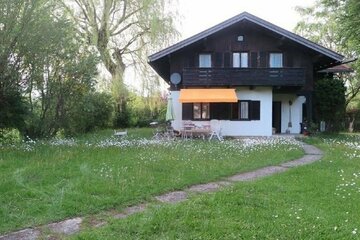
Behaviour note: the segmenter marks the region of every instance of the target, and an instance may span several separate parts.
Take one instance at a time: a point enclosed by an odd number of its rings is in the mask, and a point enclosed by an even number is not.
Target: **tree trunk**
[[[107,70],[108,70],[112,77],[111,82],[111,91],[114,98],[116,102],[116,108],[117,112],[122,113],[125,109],[125,105],[127,101],[128,96],[128,92],[124,82],[124,74],[126,66],[123,60],[121,53],[116,49],[115,51],[116,51],[113,55],[115,61],[113,61],[109,53],[106,49],[101,49],[103,50],[99,52],[102,52],[101,56],[104,64]]]
[[[111,89],[112,95],[114,98],[116,102],[117,108],[116,110],[120,113],[124,111],[124,103],[126,103],[128,94],[127,95],[127,90],[124,83],[123,78],[124,74],[124,70],[120,68],[116,68],[115,71],[111,72],[112,77],[111,84]]]
[[[348,130],[350,133],[353,133],[354,129],[355,117],[356,114],[355,113],[351,113],[350,115],[349,113],[349,118],[350,118]]]

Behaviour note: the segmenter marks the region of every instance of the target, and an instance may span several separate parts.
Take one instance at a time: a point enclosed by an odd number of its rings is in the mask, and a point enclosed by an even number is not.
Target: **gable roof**
[[[273,24],[255,16],[247,12],[242,12],[242,13],[212,27],[193,36],[179,42],[156,53],[149,56],[149,61],[152,62],[179,50],[187,46],[211,35],[217,32],[233,25],[243,20],[247,20],[263,27],[269,30],[279,34],[300,44],[314,50],[339,62],[343,60],[344,56],[313,42],[293,33]]]

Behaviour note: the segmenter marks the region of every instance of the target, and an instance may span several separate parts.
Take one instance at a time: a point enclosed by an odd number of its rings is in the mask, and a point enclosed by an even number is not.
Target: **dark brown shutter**
[[[234,120],[238,120],[239,118],[239,102],[235,103],[232,103],[231,106],[232,110],[231,108],[231,119]]]
[[[210,103],[210,118],[212,119],[225,120],[229,120],[231,117],[231,104],[229,103]]]
[[[266,52],[260,52],[260,67],[262,68],[266,68],[267,66],[267,56]]]
[[[189,68],[193,68],[196,67],[195,58],[198,58],[198,56],[194,56],[190,55],[188,62],[188,66]]]
[[[196,66],[195,63],[195,57],[194,56],[190,56],[189,59],[189,63],[188,64],[189,68],[194,68]]]
[[[257,64],[258,66],[257,62],[258,62],[257,56],[257,52],[251,52],[251,66],[252,68],[256,68],[258,67]]]
[[[215,67],[222,67],[223,63],[223,54],[221,52],[217,52],[213,55],[216,55],[214,56],[215,62]]]
[[[230,59],[231,61],[231,56],[230,52],[225,52],[224,55],[224,67],[227,68],[231,67],[231,63]]]
[[[293,59],[291,54],[287,53],[283,55],[285,55],[286,62],[285,63],[286,65],[284,66],[289,67],[293,67]]]
[[[182,119],[185,120],[192,120],[193,118],[193,104],[191,103],[183,103],[182,106]]]
[[[185,68],[191,67],[189,65],[189,59],[187,58],[183,60],[184,69]]]
[[[253,120],[260,120],[260,101],[251,101],[250,104],[249,109],[250,107],[250,115],[251,113],[250,119]]]

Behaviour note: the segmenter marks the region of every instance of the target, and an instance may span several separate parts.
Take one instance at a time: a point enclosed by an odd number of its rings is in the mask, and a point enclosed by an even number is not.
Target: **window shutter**
[[[212,119],[225,120],[229,120],[231,117],[231,104],[229,103],[210,103],[210,118]]]
[[[257,56],[257,52],[251,52],[251,67],[253,68],[257,68],[258,66],[257,62],[258,62]]]
[[[230,60],[231,56],[230,52],[225,52],[224,55],[224,66],[225,68],[229,68],[232,66],[230,65],[231,61]]]
[[[285,55],[286,62],[285,63],[287,67],[293,67],[293,59],[291,54],[287,53]]]
[[[182,106],[182,119],[185,120],[192,120],[193,118],[193,104],[191,103],[183,103]]]
[[[190,56],[189,58],[188,67],[190,68],[194,68],[196,65],[195,61],[195,57],[194,56]]]
[[[250,106],[251,121],[252,120],[260,120],[260,101],[251,101]]]
[[[223,59],[223,54],[221,52],[217,52],[213,55],[216,55],[214,56],[215,62],[215,67],[222,67]]]
[[[235,103],[232,103],[231,106],[232,107],[231,112],[231,119],[234,120],[238,120],[239,118],[239,102]]]
[[[267,56],[266,52],[260,52],[260,67],[262,68],[266,68],[267,66]]]

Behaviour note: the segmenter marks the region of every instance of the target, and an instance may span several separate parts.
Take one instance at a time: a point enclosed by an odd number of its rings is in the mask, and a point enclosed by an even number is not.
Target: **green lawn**
[[[188,201],[174,205],[163,205],[159,207],[154,206],[143,213],[134,215],[122,220],[113,220],[110,225],[99,229],[85,232],[75,237],[77,239],[360,239],[360,136],[327,136],[310,138],[307,141],[316,145],[325,151],[325,156],[321,161],[286,172],[252,182],[238,183],[219,192],[194,196]]]
[[[134,129],[129,131],[129,138],[121,140],[111,137],[112,131],[103,131],[96,134],[90,134],[74,139],[39,141],[10,146],[0,146],[0,234],[27,227],[40,225],[74,216],[83,216],[113,209],[121,210],[126,206],[149,200],[155,195],[175,189],[180,189],[193,184],[210,181],[239,172],[251,170],[263,166],[276,164],[296,158],[303,154],[302,150],[292,140],[275,139],[249,140],[245,141],[231,140],[222,143],[198,140],[190,141],[155,141],[149,139],[152,133],[152,129]]]

